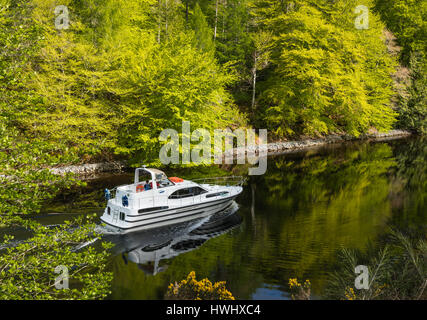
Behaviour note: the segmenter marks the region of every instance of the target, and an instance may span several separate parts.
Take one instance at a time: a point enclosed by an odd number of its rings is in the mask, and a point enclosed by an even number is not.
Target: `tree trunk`
[[[160,45],[161,28],[161,0],[158,0],[158,33],[157,40]]]
[[[168,0],[165,0],[165,38],[167,38],[168,30]]]
[[[216,0],[215,18],[214,36],[214,42],[216,39],[217,31],[218,15],[218,4],[219,0]]]
[[[256,84],[257,70],[256,66],[257,62],[257,54],[255,51],[254,56],[254,66],[252,70],[253,82],[252,87],[253,85],[252,100],[252,109],[253,111],[255,107],[256,89]]]
[[[226,0],[224,0],[223,3],[223,15],[222,28],[222,32],[223,38],[225,41],[225,16]]]
[[[186,22],[188,25],[189,17],[189,0],[187,0],[186,3]]]

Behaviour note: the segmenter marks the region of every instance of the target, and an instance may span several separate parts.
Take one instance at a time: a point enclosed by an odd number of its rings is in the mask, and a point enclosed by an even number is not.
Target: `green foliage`
[[[195,40],[195,46],[201,50],[208,53],[212,53],[214,48],[213,40],[213,36],[210,29],[208,25],[205,17],[198,3],[196,3],[192,19],[192,26],[195,31],[194,42]]]
[[[369,30],[356,30],[354,25],[356,1],[299,0],[293,1],[249,0],[206,1],[132,0],[65,0],[60,3],[70,8],[70,29],[56,31],[54,9],[59,3],[54,0],[0,0],[0,183],[0,226],[26,226],[34,235],[26,242],[3,250],[0,259],[2,298],[102,298],[108,293],[109,274],[105,272],[106,252],[84,249],[86,256],[72,250],[80,241],[91,241],[97,237],[90,222],[76,221],[82,227],[68,234],[62,227],[47,230],[24,215],[38,212],[43,202],[53,198],[59,191],[80,183],[70,176],[56,177],[47,168],[74,162],[84,162],[125,158],[133,164],[157,164],[161,144],[157,138],[163,129],[170,128],[181,132],[181,121],[190,121],[192,128],[220,129],[247,125],[246,113],[251,102],[255,123],[265,125],[277,136],[318,135],[332,132],[359,135],[371,129],[388,130],[394,123],[396,114],[390,107],[392,84],[390,76],[394,71],[395,61],[387,51],[382,37],[383,25],[372,11]],[[425,133],[426,83],[425,2],[420,7],[415,0],[376,1],[375,8],[403,47],[400,60],[411,68],[412,80],[408,98],[402,99],[399,110],[399,126]],[[384,172],[393,163],[387,161],[378,166],[374,153],[367,168],[356,164],[346,170],[358,173],[359,180],[344,183],[344,194],[362,193],[371,176]],[[71,266],[82,266],[84,271],[71,274],[79,284],[67,293],[52,290],[52,266],[58,262]],[[301,168],[319,176],[327,175],[328,161],[308,162],[313,168]],[[308,179],[301,181],[318,193],[325,186],[333,190],[326,179],[321,183]],[[289,189],[270,190],[279,205]],[[386,195],[385,181],[377,178],[381,199]],[[297,176],[281,176],[293,189]],[[63,255],[58,254],[57,242],[52,236],[64,242]],[[380,149],[378,153],[388,157],[388,150]],[[21,280],[29,283],[27,290],[21,286]],[[18,262],[29,267],[18,270]],[[333,203],[338,208],[343,204],[338,200]],[[308,193],[300,196],[310,200]]]
[[[271,17],[267,16],[263,23],[276,34],[273,56],[274,72],[265,83],[264,101],[267,105],[265,119],[269,127],[279,136],[288,136],[294,134],[318,135],[333,132],[345,132],[357,136],[373,127],[381,131],[388,131],[393,124],[395,114],[389,106],[392,93],[392,81],[390,77],[394,70],[395,63],[386,50],[385,44],[381,38],[383,26],[376,16],[370,15],[370,25],[368,30],[359,30],[354,27],[355,16],[353,12],[358,1],[337,1],[332,4],[328,1],[297,1],[294,6],[287,7],[286,11],[278,11]]]
[[[179,6],[158,7],[153,1],[134,2],[130,5],[113,1],[70,1],[66,3],[72,13],[69,30],[56,30],[52,22],[54,1],[34,0],[35,8],[30,12],[36,24],[41,30],[37,45],[41,48],[35,52],[33,61],[28,62],[26,68],[30,70],[23,85],[34,93],[34,99],[17,107],[20,115],[17,119],[18,125],[28,138],[41,138],[56,144],[63,154],[75,154],[74,161],[87,161],[100,158],[109,159],[115,154],[155,164],[160,148],[157,135],[165,128],[178,128],[183,120],[191,121],[193,126],[213,129],[246,122],[234,106],[230,94],[224,89],[234,81],[226,66],[220,67],[212,56],[213,44],[210,32],[200,8],[196,5],[194,16],[195,33],[187,32],[176,15]],[[167,18],[160,21],[161,37],[164,41],[159,41],[156,19],[168,9]],[[163,31],[167,24],[169,32]]]
[[[3,187],[0,191],[0,226],[25,226],[33,235],[23,243],[16,245],[9,238],[5,240],[0,262],[2,298],[41,299],[67,298],[74,299],[102,298],[107,295],[111,275],[105,269],[107,255],[105,247],[95,251],[90,245],[78,252],[73,249],[82,242],[91,242],[98,237],[92,225],[80,219],[49,230],[24,216],[39,211],[43,202],[53,198],[60,191],[77,183],[71,176],[59,177],[50,173],[49,167],[71,162],[110,158],[114,154],[137,157],[137,161],[153,162],[160,148],[157,138],[163,128],[179,128],[182,120],[190,120],[193,126],[211,129],[244,122],[225,89],[235,78],[216,63],[212,54],[201,50],[194,42],[194,34],[185,31],[178,18],[171,19],[171,12],[178,12],[179,6],[173,9],[162,7],[156,11],[155,1],[140,1],[130,4],[114,1],[64,1],[70,12],[70,29],[57,31],[53,25],[56,2],[47,0],[8,2],[2,7],[0,41],[5,48],[0,56],[1,91],[0,118],[0,177]],[[53,268],[57,265],[64,265],[73,270],[70,275],[72,289],[58,292],[53,286]],[[161,38],[156,38],[159,14],[164,14],[160,20]],[[68,230],[73,225],[79,225],[77,229]]]
[[[231,63],[238,80],[231,88],[236,103],[246,112],[248,112],[251,101],[252,76],[251,71],[253,67],[253,54],[255,50],[253,36],[260,31],[255,29],[252,25],[252,20],[250,14],[249,0],[228,0],[226,1],[218,1],[218,8],[216,16],[216,23],[217,35],[215,40],[216,52],[216,56],[221,63]]]
[[[109,245],[102,243],[103,248],[95,251],[94,247],[86,246],[81,250],[75,251],[76,247],[83,243],[91,243],[100,236],[94,231],[95,225],[90,221],[85,221],[81,218],[57,227],[47,228],[24,216],[38,212],[44,201],[51,199],[60,191],[76,183],[71,176],[59,177],[52,174],[45,166],[54,164],[59,160],[57,156],[50,154],[51,150],[50,145],[40,141],[25,141],[12,130],[6,130],[5,123],[0,123],[1,138],[0,143],[0,180],[2,184],[0,191],[0,227],[24,227],[31,233],[31,237],[20,243],[13,242],[13,237],[6,236],[3,240],[0,252],[0,299],[92,299],[105,297],[109,292],[109,284],[111,280],[111,274],[105,270]],[[54,268],[60,265],[68,267],[70,271],[70,290],[57,290],[54,286],[55,275]]]
[[[0,254],[0,299],[89,299],[105,297],[109,292],[109,284],[111,280],[111,274],[105,271],[107,252],[105,243],[102,250],[95,251],[94,248],[88,247],[78,252],[73,251],[76,246],[85,242],[91,242],[99,236],[94,231],[94,225],[79,219],[51,229],[44,227],[32,220],[24,216],[38,212],[43,202],[54,197],[58,191],[76,183],[70,176],[60,177],[51,174],[48,169],[44,169],[43,165],[51,165],[58,161],[58,157],[49,155],[50,149],[48,144],[38,141],[18,141],[18,136],[5,129],[5,125],[1,122],[0,127],[1,134],[0,153],[0,179],[2,186],[0,193],[0,227],[25,227],[33,235],[27,240],[17,244],[12,241],[14,237],[5,237]],[[53,285],[55,279],[54,268],[59,265],[64,265],[71,269],[77,266],[70,274],[72,285],[69,290],[56,290]],[[74,230],[69,230],[73,226]]]
[[[33,227],[33,235],[25,241],[17,244],[12,242],[10,237],[3,242],[3,247],[0,257],[0,299],[97,299],[104,298],[109,292],[109,285],[112,275],[105,269],[108,252],[104,250],[98,251],[94,248],[87,245],[94,240],[94,224],[89,224],[81,219],[76,219],[73,223],[67,222],[60,226],[51,229],[41,226]],[[54,269],[58,266],[65,266],[68,270],[69,289],[59,289],[55,288],[55,281],[59,275]],[[111,245],[103,244],[103,249],[109,249]],[[82,244],[86,244],[82,249],[78,246]]]
[[[233,294],[227,290],[225,286],[225,282],[217,282],[213,284],[206,278],[200,281],[196,280],[194,271],[189,273],[186,279],[174,284],[171,283],[165,296],[166,299],[195,300],[234,300]]]
[[[31,15],[31,7],[27,5],[25,0],[17,1],[2,0],[0,10],[0,44],[3,49],[0,53],[0,119],[2,123],[14,124],[16,120],[21,115],[17,109],[22,105],[29,108],[34,95],[25,85],[25,81],[29,78],[28,67],[34,57],[39,49],[38,42],[41,33],[40,26],[36,24]]]
[[[218,8],[218,20],[216,45],[217,47],[217,54],[220,61],[224,63],[228,61],[232,61],[238,65],[240,71],[243,71],[247,63],[248,56],[250,57],[252,46],[252,41],[249,32],[249,28],[250,20],[248,4],[248,0],[229,0]]]
[[[359,250],[344,249],[340,251],[338,259],[339,263],[338,270],[331,274],[327,290],[327,297],[334,299],[348,299],[353,300],[357,299],[366,300],[381,299],[400,300],[409,299],[414,300],[425,299],[426,295],[427,263],[426,259],[427,249],[427,243],[425,237],[425,232],[421,233],[411,233],[405,234],[396,230],[391,230],[387,236],[387,241],[378,247],[370,246],[364,253]],[[369,288],[361,290],[353,289],[355,275],[354,270],[357,265],[367,265],[369,272]]]
[[[111,274],[105,271],[108,245],[102,244],[103,248],[97,251],[92,247],[88,246],[76,252],[75,247],[83,243],[89,243],[97,239],[98,235],[94,230],[95,225],[80,218],[57,227],[47,228],[24,216],[38,212],[43,202],[53,198],[59,190],[66,188],[75,183],[71,176],[61,177],[56,176],[42,166],[51,165],[58,161],[58,157],[50,154],[50,146],[40,141],[21,141],[19,136],[12,130],[6,130],[5,123],[0,123],[1,138],[0,143],[0,179],[2,186],[0,193],[0,227],[25,227],[32,235],[24,242],[17,243],[12,241],[13,237],[6,236],[2,244],[0,254],[0,299],[91,299],[105,297],[109,292],[109,284],[111,280]],[[54,268],[60,265],[70,268],[70,280],[72,284],[69,290],[56,290],[54,286],[55,275]]]
[[[210,53],[203,53],[197,48],[192,45],[192,36],[182,33],[170,38],[168,42],[159,46],[152,41],[147,43],[142,47],[133,49],[134,57],[125,62],[126,67],[111,74],[111,87],[113,91],[120,99],[119,113],[122,117],[120,124],[121,129],[118,133],[118,145],[115,152],[128,155],[133,155],[138,162],[152,163],[157,159],[160,148],[158,137],[161,131],[167,127],[181,132],[182,121],[191,121],[191,128],[205,128],[209,130],[226,127],[231,124],[244,124],[244,119],[235,108],[230,95],[225,91],[225,86],[233,81],[233,77],[216,64],[214,59]]]
[[[427,121],[426,117],[427,113],[427,60],[419,55],[413,54],[410,64],[411,74],[411,83],[408,89],[409,96],[405,98],[400,98],[398,125],[403,128],[408,129],[421,134],[425,134],[427,131]]]
[[[51,199],[61,190],[75,184],[80,185],[71,176],[59,177],[52,174],[48,167],[75,160],[75,152],[66,149],[66,144],[61,141],[68,137],[61,136],[56,139],[34,133],[41,129],[28,119],[36,119],[34,109],[39,110],[38,116],[49,118],[42,110],[44,100],[48,105],[47,97],[55,99],[57,94],[67,94],[65,89],[56,93],[50,90],[59,88],[58,83],[44,77],[46,87],[36,86],[37,71],[45,68],[56,77],[61,77],[56,69],[65,64],[59,57],[54,55],[55,45],[46,50],[45,39],[53,39],[43,24],[41,17],[52,17],[38,15],[40,7],[48,2],[2,1],[0,16],[0,41],[4,48],[0,56],[1,93],[0,106],[0,181],[2,185],[0,192],[0,227],[25,227],[31,235],[25,242],[14,242],[13,237],[7,236],[3,239],[0,254],[0,299],[89,299],[105,297],[108,293],[111,274],[105,271],[108,245],[104,244],[102,249],[97,251],[88,246],[79,251],[75,251],[76,246],[84,242],[91,242],[99,236],[94,231],[94,224],[80,219],[49,229],[25,216],[39,212],[44,201]],[[54,268],[59,265],[69,266],[72,285],[69,290],[56,290],[54,286],[55,275]],[[48,61],[53,65],[37,64],[41,69],[34,68],[41,54],[46,54],[56,58]],[[78,229],[68,230],[72,225],[78,225]],[[50,117],[45,123],[58,120]]]
[[[0,73],[2,77],[0,111],[0,179],[4,187],[0,191],[0,219],[11,218],[15,215],[37,211],[42,200],[48,198],[58,190],[74,182],[70,177],[60,179],[49,172],[45,167],[57,165],[60,163],[70,161],[70,155],[63,155],[59,146],[54,145],[49,141],[39,137],[34,137],[31,141],[22,136],[23,128],[18,124],[23,115],[22,109],[31,105],[38,96],[33,90],[25,91],[26,82],[30,77],[28,70],[28,66],[35,57],[39,48],[37,39],[40,35],[40,29],[29,14],[31,7],[22,2],[11,2],[3,7],[1,14],[0,40],[5,47],[0,58]],[[0,223],[5,224],[5,220]]]
[[[376,11],[380,13],[388,28],[396,35],[398,42],[403,48],[401,54],[401,58],[405,65],[409,65],[411,56],[411,53],[417,52],[425,56],[427,49],[427,4],[425,1],[411,0],[375,0],[374,2]]]
[[[401,46],[400,59],[403,65],[410,68],[410,83],[407,85],[408,97],[399,97],[398,110],[399,114],[398,121],[398,126],[407,129],[423,134],[426,132],[427,94],[426,90],[427,84],[427,58],[426,54],[427,50],[427,2],[414,0],[375,0],[375,10],[379,13],[389,29],[393,32],[397,39],[397,43]]]
[[[394,122],[395,114],[390,107],[392,91],[390,75],[395,65],[382,40],[382,24],[374,13],[370,13],[370,29],[358,31],[354,26],[356,1],[316,2],[310,0],[288,1],[240,0],[207,2],[154,1],[70,0],[63,3],[70,8],[70,29],[58,31],[53,25],[55,0],[33,0],[20,7],[9,6],[2,16],[3,26],[1,40],[6,49],[2,54],[2,77],[10,84],[1,99],[8,105],[2,111],[26,138],[48,141],[55,145],[56,153],[72,162],[83,162],[123,157],[136,162],[156,163],[159,146],[158,135],[164,128],[179,129],[182,120],[189,120],[195,126],[209,129],[246,125],[245,116],[236,109],[235,102],[241,106],[241,110],[255,112],[254,123],[266,126],[277,136],[316,135],[345,132],[356,136],[371,129],[388,130]],[[405,102],[399,121],[410,127],[421,127],[425,117],[423,63],[417,63],[412,98]],[[185,22],[187,7],[190,16],[187,27]],[[413,47],[420,48],[420,36]]]

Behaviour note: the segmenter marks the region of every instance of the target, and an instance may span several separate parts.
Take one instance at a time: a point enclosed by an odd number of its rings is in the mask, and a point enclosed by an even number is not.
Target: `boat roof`
[[[142,168],[144,169],[151,172],[158,174],[164,174],[164,172],[160,170],[153,168]]]
[[[153,180],[156,178],[156,175],[162,175],[166,177],[165,173],[163,171],[153,168],[146,168],[144,165],[143,167],[135,169],[135,173],[134,184],[140,183],[139,182],[140,171],[144,171],[150,174]]]
[[[158,174],[162,174],[166,175],[165,174],[164,172],[160,170],[155,168],[140,167],[135,169],[137,170],[135,171],[143,170],[141,171],[146,171],[150,173]]]

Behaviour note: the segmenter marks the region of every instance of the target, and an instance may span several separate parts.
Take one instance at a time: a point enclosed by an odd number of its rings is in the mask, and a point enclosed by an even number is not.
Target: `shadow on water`
[[[270,157],[266,174],[249,178],[242,194],[236,200],[240,210],[223,216],[218,216],[209,221],[193,221],[187,224],[121,236],[105,235],[106,239],[116,244],[112,255],[110,267],[114,274],[110,299],[162,299],[169,283],[182,280],[191,271],[195,270],[197,279],[207,277],[212,281],[227,281],[227,286],[236,298],[243,299],[288,299],[288,278],[311,279],[313,295],[322,296],[328,275],[336,262],[336,252],[341,248],[364,248],[368,240],[375,241],[385,233],[390,225],[405,228],[426,225],[426,143],[422,138],[409,138],[384,142],[351,143]],[[86,188],[65,192],[52,202],[47,205],[39,219],[46,224],[61,223],[76,214],[94,213],[101,215],[105,205],[102,190],[132,181],[131,174],[109,175],[89,181]],[[178,173],[183,177],[194,177],[194,171],[190,170]],[[175,174],[166,170],[167,175]]]

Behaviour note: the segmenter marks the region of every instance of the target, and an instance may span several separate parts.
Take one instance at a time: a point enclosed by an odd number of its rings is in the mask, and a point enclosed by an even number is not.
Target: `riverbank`
[[[83,176],[87,175],[91,175],[101,173],[120,172],[124,170],[128,167],[126,161],[113,161],[115,162],[110,162],[89,164],[75,165],[59,167],[51,168],[50,171],[55,174],[60,175],[64,175],[68,173],[72,173]]]
[[[401,130],[392,130],[386,133],[367,134],[357,138],[345,135],[330,135],[322,138],[312,139],[306,139],[290,141],[274,142],[268,143],[266,147],[268,155],[272,155],[285,152],[290,152],[298,150],[302,150],[325,145],[332,144],[342,143],[350,141],[359,141],[368,140],[381,141],[400,138],[410,136],[412,132]],[[126,161],[117,161],[113,162],[76,165],[75,165],[52,168],[50,169],[53,174],[64,175],[68,173],[73,173],[79,176],[88,176],[103,173],[120,172],[128,168]],[[240,148],[234,148],[224,152],[224,157],[236,156],[237,153],[243,150]],[[244,148],[245,154],[249,152],[255,152],[255,154],[259,154],[258,146],[248,146]]]
[[[268,143],[267,146],[268,155],[272,155],[288,151],[308,149],[314,147],[347,142],[352,141],[362,141],[366,140],[381,141],[396,139],[412,135],[412,133],[408,131],[400,130],[392,130],[386,133],[381,133],[367,134],[356,138],[351,136],[345,135],[330,135],[322,138],[314,139],[307,139],[291,141],[276,142]],[[258,155],[258,148],[256,147],[248,146],[246,152],[250,151],[254,152]],[[234,154],[238,152],[237,148],[232,150]]]

